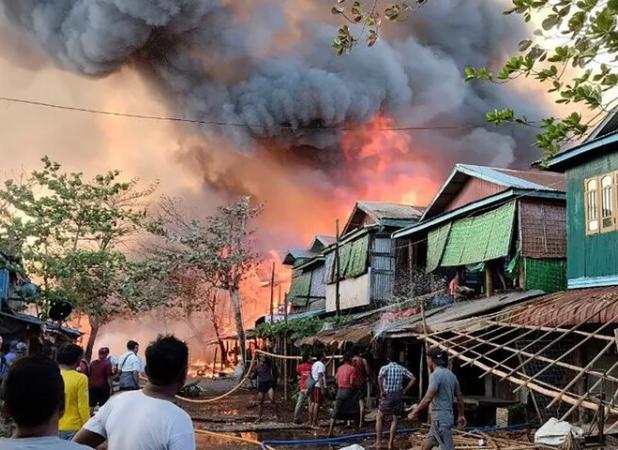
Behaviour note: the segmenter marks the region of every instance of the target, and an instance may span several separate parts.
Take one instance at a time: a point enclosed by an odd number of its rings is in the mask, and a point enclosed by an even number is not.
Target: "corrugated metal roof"
[[[301,259],[311,259],[319,255],[306,249],[298,248],[293,248],[288,250],[283,259],[283,264],[287,265],[291,265],[295,264],[296,260]]]
[[[482,315],[518,303],[543,295],[543,291],[537,290],[524,291],[510,292],[490,297],[456,303],[440,308],[436,311],[432,310],[427,311],[426,318],[426,324],[429,332],[441,331],[448,328],[450,323],[461,320]],[[423,329],[422,320],[420,315],[416,315],[392,328],[387,326],[384,331],[389,337],[401,337],[411,333],[422,333]]]
[[[618,323],[618,286],[568,290],[540,297],[530,304],[509,309],[500,320],[518,324],[531,325],[554,326],[570,326],[581,323],[600,324],[609,322]]]
[[[42,320],[34,316],[22,313],[16,312],[11,313],[5,312],[0,312],[0,316],[6,317],[26,323],[42,327],[49,330],[53,330],[60,331],[66,334],[77,337],[81,336],[81,331],[73,328],[64,326],[60,326],[56,323]]]
[[[424,208],[404,204],[380,202],[368,201],[357,201],[357,208],[381,221],[388,219],[417,220],[423,215]]]
[[[422,216],[423,221],[442,213],[447,206],[455,198],[462,188],[471,177],[475,177],[497,185],[502,186],[506,189],[510,188],[532,190],[564,192],[565,188],[565,180],[564,175],[556,173],[537,170],[518,170],[466,164],[456,164],[453,170]]]
[[[373,327],[371,324],[359,324],[352,327],[339,328],[335,330],[321,332],[316,335],[302,339],[297,345],[312,345],[319,343],[328,346],[335,344],[341,347],[345,342],[358,343],[369,342],[371,339]]]

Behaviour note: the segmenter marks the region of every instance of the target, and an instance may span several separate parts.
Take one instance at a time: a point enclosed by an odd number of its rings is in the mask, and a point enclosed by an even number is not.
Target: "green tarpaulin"
[[[367,266],[369,246],[369,235],[365,234],[357,239],[344,244],[339,248],[340,270],[341,279],[354,278],[364,274],[367,270]],[[333,260],[332,271],[332,275],[328,278],[331,283],[335,281],[336,275],[336,266]]]
[[[355,278],[365,273],[367,269],[367,265],[369,245],[369,235],[367,234],[351,243],[350,258],[344,274],[345,278]]]
[[[428,273],[433,271],[439,267],[451,226],[451,222],[450,223],[428,233],[428,244],[427,263],[426,270]]]
[[[506,256],[510,248],[515,212],[515,201],[487,213],[454,222],[451,227],[441,260],[440,266],[449,267],[467,265],[495,259]]]
[[[311,272],[306,272],[297,275],[292,278],[289,292],[288,296],[289,300],[293,306],[301,307],[306,306],[310,290],[311,276]]]

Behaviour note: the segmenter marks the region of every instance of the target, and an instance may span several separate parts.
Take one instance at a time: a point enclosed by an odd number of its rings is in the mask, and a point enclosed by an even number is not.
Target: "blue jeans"
[[[60,431],[59,430],[58,435],[59,438],[64,440],[71,441],[75,435],[76,435],[77,431]]]

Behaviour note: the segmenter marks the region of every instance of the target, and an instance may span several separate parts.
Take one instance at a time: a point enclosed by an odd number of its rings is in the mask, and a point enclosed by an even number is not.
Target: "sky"
[[[409,20],[389,27],[382,41],[371,50],[359,45],[351,55],[337,58],[328,46],[336,25],[322,1],[255,0],[249,4],[237,1],[137,0],[130,5],[117,0],[99,2],[52,0],[44,4],[35,1],[0,0],[5,12],[0,15],[0,96],[112,111],[163,116],[169,115],[243,123],[248,127],[220,129],[56,110],[0,101],[0,178],[16,177],[33,169],[45,154],[71,170],[93,174],[115,168],[147,185],[159,180],[159,194],[182,198],[192,213],[202,216],[212,213],[215,207],[247,193],[267,206],[258,224],[258,244],[266,259],[278,261],[287,248],[307,246],[314,234],[334,234],[335,218],[345,221],[356,200],[375,200],[427,205],[454,164],[460,162],[525,168],[538,154],[531,144],[533,132],[517,128],[498,129],[483,123],[483,112],[495,107],[515,106],[530,117],[542,116],[550,107],[541,90],[528,82],[507,88],[463,83],[463,66],[498,63],[526,33],[516,17],[502,15],[504,1],[443,0],[432,2]],[[382,129],[404,125],[430,126],[457,125],[462,129],[401,133]],[[316,123],[332,127],[353,126],[352,131],[313,133],[301,129]],[[301,127],[290,132],[278,125],[292,123]]]

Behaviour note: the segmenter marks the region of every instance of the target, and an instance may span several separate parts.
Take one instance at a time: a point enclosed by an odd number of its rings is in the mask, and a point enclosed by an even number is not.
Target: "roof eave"
[[[553,171],[563,172],[578,158],[589,152],[600,148],[610,144],[618,142],[618,132],[617,132],[610,135],[592,140],[570,149],[553,157],[546,163],[545,167]]]
[[[447,212],[426,221],[422,221],[416,224],[393,233],[391,238],[395,239],[402,238],[434,227],[450,220],[456,219],[463,215],[491,205],[495,205],[510,199],[523,197],[524,196],[532,198],[544,198],[562,200],[566,200],[566,195],[564,192],[548,190],[544,191],[513,188],[475,202],[466,205],[452,211]]]

